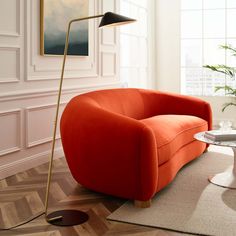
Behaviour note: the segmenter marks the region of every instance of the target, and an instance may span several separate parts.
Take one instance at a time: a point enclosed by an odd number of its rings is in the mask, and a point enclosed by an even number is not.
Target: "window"
[[[231,66],[235,66],[235,58],[233,58],[229,52],[219,48],[220,45],[231,45],[236,47],[236,29],[235,25],[236,13],[236,0],[182,0],[181,3],[181,92],[186,94],[193,95],[213,96],[214,95],[224,95],[224,91],[219,91],[215,94],[215,86],[223,85],[227,84],[233,86],[235,85],[235,81],[225,77],[223,74],[215,73],[207,69],[203,68],[203,65],[210,64],[208,65],[224,64]]]
[[[129,87],[148,87],[148,81],[149,77],[148,70],[148,8],[149,0],[120,0],[120,14],[128,16],[137,20],[134,24],[127,25],[120,28],[120,50],[121,54],[120,63],[120,73],[121,81]]]

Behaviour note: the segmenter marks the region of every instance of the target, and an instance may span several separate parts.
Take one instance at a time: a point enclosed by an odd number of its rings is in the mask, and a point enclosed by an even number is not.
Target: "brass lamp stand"
[[[86,17],[82,18],[74,19],[69,22],[67,30],[66,37],[64,52],[63,62],[62,66],[60,82],[58,94],[56,113],[54,127],[52,145],[50,160],[48,174],[46,194],[45,203],[45,218],[47,222],[54,225],[65,226],[71,226],[81,224],[87,221],[89,217],[86,213],[78,210],[61,210],[53,212],[48,215],[48,204],[50,187],[52,172],[53,161],[55,144],[56,136],[56,131],[58,119],[60,101],[61,97],[62,87],[64,76],[65,65],[67,53],[68,51],[69,39],[71,24],[78,21],[87,20],[102,17],[101,23],[100,23],[99,27],[110,26],[114,26],[131,23],[137,20],[122,16],[111,12],[107,12],[107,13],[99,15]]]

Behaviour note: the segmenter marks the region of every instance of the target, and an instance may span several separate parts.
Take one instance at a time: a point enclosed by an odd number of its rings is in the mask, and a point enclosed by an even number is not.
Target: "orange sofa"
[[[212,125],[212,115],[210,106],[207,102],[193,97],[149,90],[123,88],[125,89],[111,89],[91,92],[74,97],[67,105],[62,115],[61,122],[61,135],[64,152],[73,177],[82,185],[90,189],[100,192],[124,198],[135,200],[136,204],[144,207],[150,205],[150,199],[159,191],[172,181],[179,169],[184,165],[202,154],[207,147],[204,143],[194,140],[193,136],[195,133],[211,129]]]

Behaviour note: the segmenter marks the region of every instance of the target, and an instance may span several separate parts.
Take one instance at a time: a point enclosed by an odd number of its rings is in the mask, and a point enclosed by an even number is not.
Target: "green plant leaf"
[[[220,64],[216,65],[204,65],[203,67],[219,73],[221,73],[225,75],[231,77],[229,78],[235,79],[236,69],[236,68]],[[224,86],[216,86],[215,88],[215,92],[216,92],[223,89],[225,91],[225,95],[231,95],[236,96],[236,89],[233,88],[233,87],[226,85]],[[230,45],[220,45],[219,47],[222,49],[230,51],[232,56],[236,56],[236,48],[235,48]],[[223,104],[222,108],[222,112],[224,112],[227,107],[232,106],[236,106],[236,103],[232,102],[227,103]]]
[[[224,65],[217,64],[219,65],[204,65],[203,67],[211,70],[214,71],[225,74],[231,77],[232,78],[234,78],[235,72],[235,68]]]
[[[225,89],[226,95],[232,95],[236,96],[236,89],[233,88],[227,85],[223,86],[216,86],[215,88],[215,92],[216,92],[223,89],[224,91]]]
[[[230,45],[220,45],[220,48],[223,49],[231,51],[232,55],[232,56],[236,56],[236,48],[235,48]]]
[[[231,103],[227,103],[223,104],[222,112],[226,111],[224,110],[229,106],[233,106],[231,105],[236,106],[236,103],[230,102]]]

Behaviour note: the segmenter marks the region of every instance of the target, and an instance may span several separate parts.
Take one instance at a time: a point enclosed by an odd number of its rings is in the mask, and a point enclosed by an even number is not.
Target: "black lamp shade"
[[[99,27],[110,26],[115,26],[125,24],[131,23],[137,21],[134,19],[130,18],[117,14],[110,12],[106,12],[102,18],[100,23]]]

